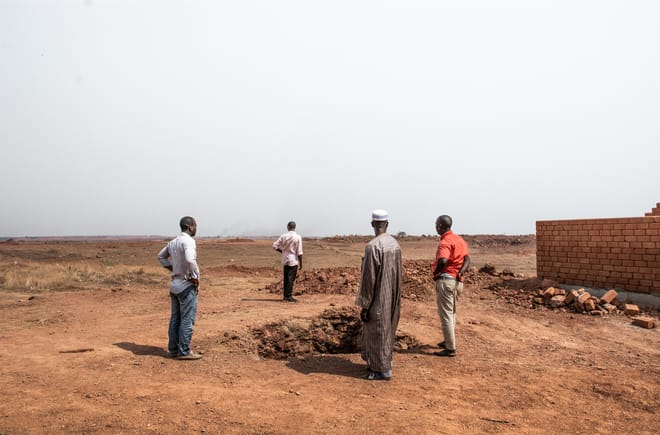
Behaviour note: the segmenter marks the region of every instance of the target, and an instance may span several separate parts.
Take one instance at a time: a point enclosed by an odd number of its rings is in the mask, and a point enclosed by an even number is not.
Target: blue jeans
[[[191,353],[190,347],[190,343],[193,333],[193,328],[196,316],[198,299],[198,289],[192,284],[182,292],[175,295],[170,293],[171,301],[171,317],[169,325],[168,338],[169,336],[168,349],[171,356],[179,356]]]

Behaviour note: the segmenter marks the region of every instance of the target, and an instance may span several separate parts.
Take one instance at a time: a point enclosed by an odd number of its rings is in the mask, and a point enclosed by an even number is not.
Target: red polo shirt
[[[445,269],[440,273],[452,275],[455,279],[463,264],[465,258],[468,254],[468,247],[466,242],[459,236],[454,233],[451,230],[444,233],[440,238],[435,259],[432,265],[432,273],[434,273],[439,259],[446,258],[447,262]]]

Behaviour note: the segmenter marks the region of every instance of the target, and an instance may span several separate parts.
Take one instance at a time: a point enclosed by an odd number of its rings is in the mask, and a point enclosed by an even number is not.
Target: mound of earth
[[[471,248],[484,247],[490,248],[495,247],[528,246],[534,246],[536,242],[536,238],[535,234],[521,235],[491,235],[487,234],[479,235],[471,235],[461,234]],[[367,235],[337,235],[339,236],[327,237],[320,239],[328,242],[347,243],[367,243],[374,237]],[[419,236],[411,235],[396,235],[395,238],[400,241],[420,241],[432,239],[437,239],[438,235],[423,235]]]
[[[403,284],[402,297],[413,300],[433,300],[435,297],[435,283],[430,273],[431,267],[431,263],[426,260],[404,260],[403,265],[403,272],[404,280]],[[464,276],[464,281],[466,285],[472,285],[480,287],[486,286],[497,280],[497,278],[488,273],[483,272],[474,268],[470,268]]]
[[[359,285],[360,276],[358,268],[346,267],[334,267],[334,268],[307,270],[300,271],[297,276],[294,287],[294,295],[309,294],[347,294],[356,293]],[[282,293],[282,279],[273,282],[262,289],[272,293]]]
[[[344,267],[336,267],[334,268],[320,269],[301,271],[296,279],[294,287],[294,295],[313,294],[356,294],[359,288],[360,280],[360,272],[358,268]],[[433,300],[435,296],[435,285],[430,273],[430,262],[426,260],[403,260],[403,274],[402,297],[411,300]],[[466,284],[482,286],[488,285],[496,278],[487,273],[483,273],[473,268],[466,273],[465,280]],[[282,293],[282,281],[278,280],[267,285],[263,290],[273,293]]]
[[[357,341],[361,326],[357,307],[346,306],[344,307],[327,309],[317,318],[312,320],[307,324],[287,320],[269,324],[256,328],[251,332],[258,343],[258,352],[261,357],[273,359],[285,359],[292,356],[299,357],[317,353],[357,353]]]
[[[316,318],[306,321],[302,320],[294,321],[282,321],[268,324],[252,330],[252,334],[257,342],[257,349],[260,356],[271,359],[285,359],[291,357],[304,357],[316,354],[341,354],[358,352],[361,332],[361,324],[358,307],[353,306],[326,309]],[[396,338],[394,349],[400,352],[412,352],[420,350],[423,346],[416,338],[404,333],[399,333]]]

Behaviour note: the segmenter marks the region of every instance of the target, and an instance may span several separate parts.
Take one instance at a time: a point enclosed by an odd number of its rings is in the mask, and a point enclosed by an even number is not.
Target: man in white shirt
[[[303,254],[302,239],[295,231],[296,227],[296,223],[292,221],[287,224],[287,233],[282,234],[273,245],[274,249],[281,253],[281,262],[283,266],[283,283],[284,293],[283,300],[286,302],[298,302],[292,295],[294,283],[298,269],[302,270],[303,264],[302,258]]]
[[[187,216],[180,219],[181,234],[170,242],[159,252],[158,257],[161,265],[172,272],[172,279],[169,291],[171,302],[171,315],[168,334],[168,350],[170,357],[182,360],[193,360],[200,359],[201,355],[194,353],[190,348],[190,342],[192,338],[197,309],[199,282],[200,273],[196,260],[196,243],[193,238],[196,233],[197,224],[194,218]]]

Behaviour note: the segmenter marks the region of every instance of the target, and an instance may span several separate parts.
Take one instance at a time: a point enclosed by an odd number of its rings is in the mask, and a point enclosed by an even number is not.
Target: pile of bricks
[[[561,288],[549,287],[544,290],[537,290],[537,296],[533,299],[533,303],[537,305],[542,305],[553,308],[560,308],[564,307],[578,313],[582,313],[597,316],[602,316],[608,314],[621,312],[632,317],[634,325],[650,329],[655,327],[655,319],[645,316],[640,316],[640,310],[638,306],[633,304],[628,304],[617,300],[618,293],[614,290],[609,290],[600,298],[592,295],[584,289],[573,290],[567,291]]]

